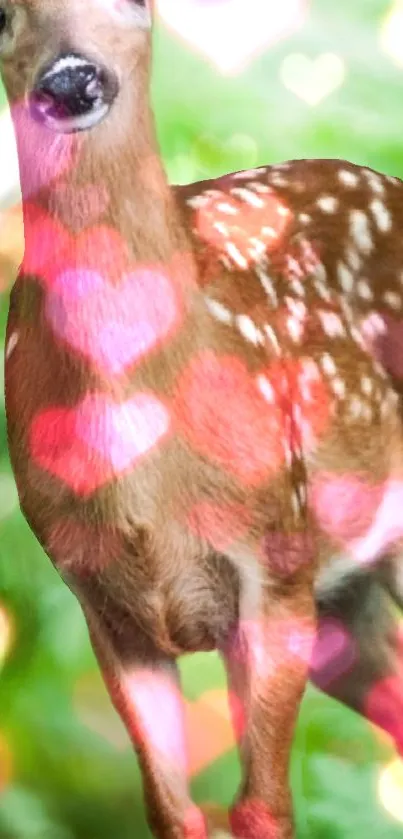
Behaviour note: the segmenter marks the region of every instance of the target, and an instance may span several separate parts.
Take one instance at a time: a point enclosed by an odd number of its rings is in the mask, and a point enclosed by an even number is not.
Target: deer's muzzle
[[[53,130],[66,133],[85,130],[94,126],[103,120],[118,92],[118,81],[113,73],[81,56],[69,53],[60,56],[40,74],[29,97],[29,106],[32,117]]]

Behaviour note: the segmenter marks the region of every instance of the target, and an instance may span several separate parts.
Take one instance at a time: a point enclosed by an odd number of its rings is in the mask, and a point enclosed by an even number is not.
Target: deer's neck
[[[26,247],[22,275],[35,274],[45,291],[41,317],[47,319],[45,333],[50,324],[58,340],[72,352],[95,361],[103,377],[119,375],[137,359],[123,343],[116,348],[116,361],[106,356],[114,351],[112,345],[107,351],[108,329],[127,333],[127,341],[140,346],[134,376],[148,360],[148,353],[140,351],[142,342],[150,346],[151,356],[156,357],[150,334],[154,329],[158,346],[158,370],[168,381],[172,351],[177,365],[178,352],[187,354],[199,343],[198,332],[203,329],[200,317],[207,317],[197,283],[197,268],[189,238],[179,218],[172,193],[151,135],[139,146],[113,149],[97,144],[95,134],[82,141],[80,137],[69,149],[70,162],[63,174],[42,187],[35,197],[24,202],[24,220]],[[178,343],[177,337],[185,329],[186,342]],[[100,331],[105,335],[105,352],[100,345]],[[84,339],[79,330],[89,332]],[[191,321],[192,329],[185,327]],[[139,332],[135,334],[136,322]]]

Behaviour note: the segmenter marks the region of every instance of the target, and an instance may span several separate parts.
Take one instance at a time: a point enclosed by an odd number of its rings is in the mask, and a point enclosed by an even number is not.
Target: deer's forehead
[[[141,28],[148,28],[150,22],[152,5],[151,0],[147,3],[137,3],[132,0],[0,0],[0,5],[4,3],[13,7],[19,7],[29,12],[31,18],[41,19],[46,18],[62,24],[70,20],[80,20],[83,26],[99,25],[103,22],[108,23],[112,22],[123,27],[137,25]]]

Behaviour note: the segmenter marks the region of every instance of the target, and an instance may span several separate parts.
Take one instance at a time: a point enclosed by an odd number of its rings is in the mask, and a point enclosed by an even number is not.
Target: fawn
[[[161,161],[149,101],[153,9],[147,0],[75,0],[0,0],[0,65],[15,125],[23,200],[25,253],[10,299],[5,368],[9,449],[23,514],[61,576],[79,600],[107,688],[134,744],[142,770],[148,822],[158,839],[203,839],[230,835],[246,839],[291,839],[294,833],[288,770],[294,727],[307,679],[387,730],[403,752],[403,702],[400,682],[401,654],[395,605],[402,606],[402,574],[397,557],[403,530],[402,322],[403,292],[403,184],[398,180],[337,160],[295,161],[181,187],[169,187]],[[183,653],[215,649],[222,654],[228,673],[229,696],[243,769],[243,785],[223,830],[191,802],[177,659]],[[344,628],[352,653],[345,667],[314,666],[317,645],[326,641],[336,624]]]

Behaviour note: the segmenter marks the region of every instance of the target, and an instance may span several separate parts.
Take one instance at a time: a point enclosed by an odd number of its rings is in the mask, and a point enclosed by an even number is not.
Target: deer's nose
[[[58,57],[54,62],[41,73],[29,97],[29,106],[33,118],[59,131],[76,131],[92,127],[106,115],[118,91],[118,83],[115,75],[104,68],[87,60],[83,57],[69,53]]]

